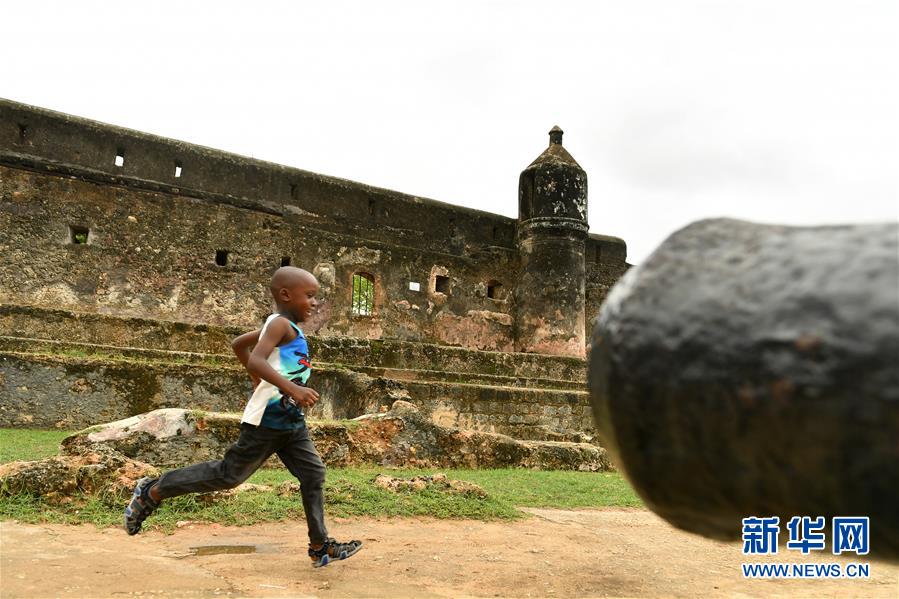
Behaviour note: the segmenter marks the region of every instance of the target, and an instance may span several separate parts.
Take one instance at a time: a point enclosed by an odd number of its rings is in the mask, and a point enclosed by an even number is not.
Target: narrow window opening
[[[497,226],[493,226],[492,229],[492,240],[495,241],[497,240]]]
[[[409,290],[414,291],[420,291],[420,282],[410,281],[409,284]]]
[[[123,167],[125,158],[125,152],[123,148],[119,148],[116,153],[115,162],[115,166],[119,167]]]
[[[295,183],[291,183],[290,186],[290,196],[292,200],[297,200],[298,198],[298,185]]]
[[[290,266],[291,262],[291,257],[289,256],[283,256],[280,261],[280,265],[281,267]]]
[[[491,281],[487,283],[487,298],[495,300],[501,300],[505,299],[505,291],[501,283],[497,281]]]
[[[367,316],[372,314],[374,301],[374,277],[369,273],[354,273],[352,281],[352,297],[351,302],[353,315]]]
[[[70,242],[76,245],[87,244],[89,240],[89,228],[80,226],[71,225],[69,228],[70,232]]]
[[[226,250],[216,250],[215,257],[215,264],[222,267],[226,266],[228,262],[229,252]]]
[[[440,293],[449,294],[449,277],[445,276],[437,275],[435,278],[435,291]]]
[[[180,178],[182,175],[182,165],[180,161],[176,161],[175,163],[174,176],[176,178]]]
[[[375,216],[376,208],[376,204],[374,199],[370,198],[369,197],[368,204],[368,210],[369,216]]]
[[[18,124],[19,134],[19,143],[25,144],[27,132],[28,130],[28,126],[24,124]]]

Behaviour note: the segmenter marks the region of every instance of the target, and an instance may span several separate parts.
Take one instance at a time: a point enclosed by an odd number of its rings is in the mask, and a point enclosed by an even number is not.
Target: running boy
[[[226,451],[223,460],[211,461],[167,472],[157,479],[141,478],[125,511],[125,527],[129,535],[138,534],[144,520],[157,508],[163,499],[195,492],[206,492],[233,488],[248,478],[275,452],[291,473],[299,479],[310,542],[308,552],[314,567],[326,566],[330,561],[349,558],[361,548],[361,541],[338,542],[328,536],[323,515],[323,490],[325,467],[308,434],[303,408],[311,408],[319,399],[319,393],[305,385],[311,373],[306,338],[296,323],[305,321],[316,310],[319,285],[312,273],[293,267],[282,267],[273,274],[270,287],[278,311],[269,316],[261,330],[249,332],[238,337],[231,343],[234,351],[253,379],[255,389],[243,413],[239,440]]]

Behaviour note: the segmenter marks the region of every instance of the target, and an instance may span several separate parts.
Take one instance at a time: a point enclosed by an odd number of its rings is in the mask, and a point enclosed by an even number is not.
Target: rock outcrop
[[[191,463],[220,458],[239,435],[239,415],[195,412],[181,409],[161,409],[134,417],[89,428],[64,439],[61,445],[62,454],[44,460],[0,465],[0,492],[62,497],[78,492],[127,495],[141,476],[156,476],[159,471]],[[613,469],[604,449],[590,443],[519,441],[504,435],[442,427],[431,422],[410,403],[398,400],[388,412],[367,415],[349,422],[310,422],[310,432],[323,459],[330,467],[366,464],[401,467],[454,468],[518,468],[599,471]],[[449,481],[443,474],[403,481],[384,476],[375,482],[393,490],[415,489],[423,485],[448,492],[480,495],[482,491],[458,481]],[[233,490],[211,494],[210,500],[230,496]],[[281,466],[275,457],[268,466]]]
[[[310,432],[323,459],[330,466],[365,464],[392,466],[479,468],[520,467],[524,468],[596,471],[609,470],[611,466],[604,449],[590,443],[519,441],[505,435],[444,427],[431,422],[410,403],[398,400],[388,412],[362,416],[352,421],[334,422],[309,422]],[[97,445],[106,446],[132,459],[167,468],[219,458],[239,435],[239,416],[231,414],[203,413],[180,409],[161,409],[127,419],[93,427],[66,438],[61,445],[65,453],[82,453]]]
[[[130,493],[139,479],[146,476],[156,476],[159,472],[156,467],[131,459],[106,445],[97,444],[89,447],[80,447],[71,453],[52,457],[43,460],[0,464],[0,494],[11,494],[24,493],[42,496],[62,502],[72,495],[79,492],[105,496],[123,497]]]

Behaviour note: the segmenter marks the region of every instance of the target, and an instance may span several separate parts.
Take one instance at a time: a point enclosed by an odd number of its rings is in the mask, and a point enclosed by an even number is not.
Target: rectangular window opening
[[[87,227],[71,225],[69,228],[70,232],[70,243],[77,245],[83,244],[87,244],[89,240],[89,228]]]
[[[494,281],[487,284],[487,297],[491,299],[497,300],[501,300],[505,298],[505,295],[503,287],[501,283]]]
[[[28,129],[28,126],[24,124],[18,124],[19,134],[19,143],[25,143]]]
[[[376,204],[374,199],[369,198],[368,203],[368,210],[369,216],[375,216],[376,210]]]
[[[290,196],[292,200],[297,200],[298,198],[298,185],[295,183],[291,183],[290,186]]]
[[[445,276],[437,275],[435,278],[435,291],[440,293],[449,294],[449,277]]]
[[[215,264],[218,266],[223,267],[227,265],[229,256],[229,252],[226,250],[216,250],[215,257]]]
[[[409,290],[414,291],[420,291],[420,282],[410,281],[409,284]]]
[[[366,273],[354,273],[352,281],[352,296],[351,303],[353,315],[368,316],[372,314],[374,301],[374,279],[373,275]]]
[[[178,161],[175,162],[174,177],[179,179],[182,175],[182,164]]]
[[[280,265],[281,267],[290,266],[291,262],[291,257],[289,256],[283,256],[280,261]]]
[[[123,167],[125,158],[125,153],[124,149],[120,148],[117,150],[114,163],[116,167]]]

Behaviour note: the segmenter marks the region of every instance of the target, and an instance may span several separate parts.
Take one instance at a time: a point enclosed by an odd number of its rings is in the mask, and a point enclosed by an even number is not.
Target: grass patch
[[[390,469],[369,466],[350,468],[332,468],[328,470],[325,492],[326,513],[328,517],[397,517],[420,516],[482,520],[515,519],[525,516],[517,507],[578,508],[619,507],[642,507],[642,503],[622,476],[616,473],[592,473],[567,471],[418,469]],[[282,497],[274,491],[248,492],[209,504],[195,494],[167,500],[147,524],[150,529],[172,531],[180,520],[215,522],[227,525],[248,525],[262,522],[303,519],[302,505],[298,495]],[[92,523],[101,527],[120,525],[126,497],[75,496],[67,503],[61,504],[30,496],[17,495],[0,498],[0,519],[15,519],[23,522]],[[40,459],[57,453],[58,442],[70,432],[15,429],[0,429],[0,462]],[[430,490],[393,493],[371,484],[379,472],[402,478],[435,473],[442,472],[451,478],[473,482],[483,488],[489,496],[485,499]],[[284,469],[267,469],[256,472],[248,482],[275,487],[284,482],[296,480]]]
[[[0,463],[15,461],[37,460],[56,455],[59,449],[59,443],[66,437],[70,435],[73,431],[57,430],[10,429],[0,429]]]

